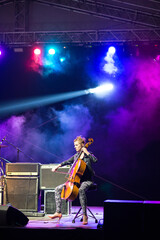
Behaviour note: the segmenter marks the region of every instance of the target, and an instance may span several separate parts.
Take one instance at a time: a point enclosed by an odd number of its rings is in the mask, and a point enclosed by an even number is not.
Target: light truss
[[[134,8],[130,7],[124,7],[124,3],[118,6],[113,4],[104,3],[97,0],[20,0],[4,1],[0,1],[0,5],[4,5],[10,3],[14,4],[14,10],[15,16],[14,20],[15,26],[14,32],[0,32],[0,42],[9,45],[25,45],[23,46],[32,45],[35,43],[45,44],[46,43],[61,43],[74,44],[97,43],[119,42],[150,41],[160,41],[160,13],[160,9],[152,9],[153,11],[149,12],[145,11],[142,6],[138,10],[138,6],[136,3],[132,4]],[[121,29],[87,30],[65,31],[27,31],[29,28],[28,24],[29,20],[29,5],[31,2],[35,2],[61,8],[66,10],[70,10],[85,14],[87,14],[98,17],[116,20],[120,22],[124,22],[133,23],[130,25],[130,29]],[[143,28],[139,28],[140,24],[144,26]],[[115,0],[115,2],[123,2],[119,0]]]
[[[13,29],[17,32],[18,31],[24,31],[28,30],[28,23],[29,19],[28,21],[29,15],[29,1],[25,0],[14,0],[14,10],[15,14],[14,14],[15,19],[14,21],[15,25],[15,29]]]
[[[50,43],[74,44],[96,43],[103,44],[101,43],[118,42],[127,42],[144,41],[142,42],[151,41],[160,41],[160,28],[155,30],[151,29],[140,29],[126,30],[128,29],[122,30],[105,30],[73,31],[51,31],[45,32],[47,31],[27,32],[1,32],[0,35],[0,42],[9,45],[20,45],[27,46],[32,45],[35,43],[43,44]]]
[[[113,4],[104,3],[99,1],[83,0],[84,1],[68,0],[33,0],[36,2],[47,5],[57,7],[68,10],[70,10],[81,13],[99,17],[104,18],[115,20],[121,22],[125,22],[142,26],[153,27],[160,27],[160,16],[158,10],[159,9],[155,9],[154,11],[149,11],[141,9],[141,10],[138,9],[139,5],[135,5],[138,7],[136,8],[120,6]]]
[[[12,2],[12,0],[0,0],[0,5],[7,5],[7,4]]]

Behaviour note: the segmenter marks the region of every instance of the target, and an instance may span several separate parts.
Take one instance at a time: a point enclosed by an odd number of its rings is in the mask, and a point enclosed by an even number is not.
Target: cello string
[[[70,174],[75,164],[79,158],[82,152],[83,151],[80,151],[77,156],[76,156],[72,165],[68,172],[68,174]]]

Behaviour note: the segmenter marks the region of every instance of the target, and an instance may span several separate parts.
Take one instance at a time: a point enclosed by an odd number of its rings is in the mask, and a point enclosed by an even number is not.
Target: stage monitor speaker
[[[57,172],[52,172],[52,168],[54,168],[59,165],[57,164],[42,164],[40,168],[40,189],[44,190],[47,189],[55,189],[57,186],[66,182],[66,176],[68,172],[70,168],[70,167],[67,166],[59,168],[57,171]],[[66,174],[58,173],[59,172],[58,171],[66,173]]]
[[[144,201],[144,231],[146,236],[152,235],[152,239],[156,239],[159,234],[159,227],[160,209],[160,201],[146,201],[148,200]]]
[[[11,206],[3,205],[1,205],[0,208],[0,226],[25,226],[28,222],[29,220],[22,212],[15,208]]]
[[[151,239],[156,239],[159,233],[159,227],[160,205],[160,201],[141,201],[121,200],[105,200],[104,203],[104,232],[105,236],[115,237],[127,237],[124,239],[147,239],[150,235]]]
[[[8,204],[9,203],[13,206],[24,212],[34,211],[38,211],[40,206],[40,194],[38,186],[39,182],[39,178],[37,177],[8,177],[7,175],[6,180],[6,182],[4,192],[4,204]]]
[[[25,162],[21,163],[7,163],[6,166],[6,175],[9,176],[38,176],[40,171],[40,164],[38,163],[26,163],[28,162],[24,163]]]
[[[123,239],[131,239],[136,237],[140,237],[143,233],[143,215],[144,217],[143,210],[143,201],[120,200],[119,200],[108,200],[104,201],[104,231],[105,237],[111,237],[114,239],[118,238],[123,237]]]
[[[44,208],[45,214],[53,214],[56,210],[55,195],[55,190],[45,190],[44,195]],[[62,200],[62,214],[65,215],[69,215],[71,211],[71,202],[67,201],[63,199]]]

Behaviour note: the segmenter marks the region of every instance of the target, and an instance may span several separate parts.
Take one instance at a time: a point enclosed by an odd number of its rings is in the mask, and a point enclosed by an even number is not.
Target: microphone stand
[[[19,148],[17,147],[12,143],[5,139],[3,140],[6,141],[6,142],[17,150],[17,162],[19,162],[19,154],[20,152],[24,154],[27,158],[33,161],[33,159],[23,151]]]
[[[4,161],[8,163],[10,163],[10,161],[4,158],[0,157],[0,159],[2,159]],[[1,160],[0,161],[1,161]]]

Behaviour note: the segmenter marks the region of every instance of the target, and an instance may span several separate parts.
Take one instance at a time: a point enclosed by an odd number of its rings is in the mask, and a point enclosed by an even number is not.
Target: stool
[[[80,208],[76,214],[73,220],[72,219],[72,223],[75,223],[75,219],[84,215],[81,213],[82,208]],[[97,184],[95,183],[93,183],[89,188],[87,191],[96,191],[97,189]],[[98,223],[98,220],[97,219],[90,209],[87,207],[87,212],[88,210],[91,215],[87,215],[90,217],[94,218],[95,219],[95,223]],[[83,221],[83,219],[82,217],[80,221]]]

